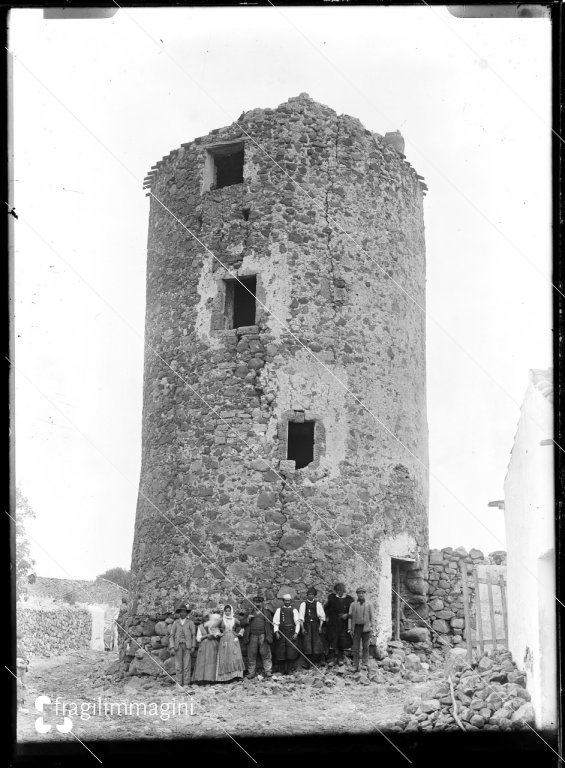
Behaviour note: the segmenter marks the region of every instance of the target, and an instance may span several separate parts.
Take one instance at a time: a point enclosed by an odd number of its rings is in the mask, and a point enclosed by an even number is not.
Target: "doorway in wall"
[[[405,612],[408,607],[405,602],[407,595],[407,590],[405,584],[408,571],[412,564],[412,561],[391,557],[392,586],[391,593],[392,638],[399,641],[401,632],[405,630]]]

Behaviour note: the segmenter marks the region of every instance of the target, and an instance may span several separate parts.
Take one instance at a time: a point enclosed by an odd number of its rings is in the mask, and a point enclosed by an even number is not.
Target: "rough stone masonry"
[[[245,111],[235,123],[179,147],[155,165],[145,181],[151,195],[148,243],[142,465],[133,550],[129,625],[169,615],[178,599],[203,607],[227,600],[236,604],[259,590],[289,586],[299,592],[313,584],[324,597],[336,581],[343,580],[351,592],[362,583],[378,610],[380,632],[391,636],[391,558],[399,558],[416,586],[415,602],[426,602],[418,583],[427,573],[428,444],[425,383],[425,255],[423,213],[424,182],[404,157],[401,134],[378,135],[366,129],[357,118],[342,115],[302,94],[275,108]]]

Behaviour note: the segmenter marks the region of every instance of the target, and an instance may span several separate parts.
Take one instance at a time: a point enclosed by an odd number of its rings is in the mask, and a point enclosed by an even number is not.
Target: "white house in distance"
[[[504,504],[507,551],[508,611],[509,648],[517,665],[527,672],[527,687],[531,695],[538,728],[555,729],[557,722],[557,659],[555,573],[554,445],[553,439],[553,370],[549,369],[529,371],[529,382],[522,406],[504,486]]]

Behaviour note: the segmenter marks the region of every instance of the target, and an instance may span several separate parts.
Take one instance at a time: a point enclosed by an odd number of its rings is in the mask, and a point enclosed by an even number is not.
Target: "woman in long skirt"
[[[211,613],[206,616],[207,620],[198,626],[196,639],[199,647],[193,675],[193,682],[200,683],[211,683],[216,681],[216,672],[219,642],[221,634],[220,625],[222,617],[218,614]]]
[[[244,666],[240,647],[239,634],[241,633],[239,620],[233,616],[233,609],[231,605],[227,604],[224,608],[222,620],[220,626],[223,633],[219,643],[217,663],[216,680],[219,682],[227,682],[236,679],[243,679]]]

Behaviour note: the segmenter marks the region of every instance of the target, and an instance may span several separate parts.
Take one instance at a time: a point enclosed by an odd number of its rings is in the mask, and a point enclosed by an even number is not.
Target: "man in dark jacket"
[[[349,606],[354,600],[352,596],[346,593],[346,589],[344,583],[337,583],[334,588],[334,592],[330,594],[324,608],[327,620],[327,624],[326,637],[329,645],[331,661],[342,662],[344,657],[344,650],[351,648],[351,637],[348,633],[348,626]]]
[[[312,666],[322,658],[325,658],[326,650],[326,646],[324,637],[321,633],[323,624],[326,620],[325,613],[321,603],[316,599],[317,591],[314,587],[310,587],[307,591],[306,600],[301,602],[299,608],[299,613],[302,625],[301,638],[301,645],[307,667]]]
[[[171,655],[175,658],[176,683],[181,687],[190,685],[191,679],[191,655],[194,650],[196,643],[196,631],[194,623],[187,617],[189,611],[187,605],[181,604],[175,612],[178,617],[174,621],[171,627],[169,639],[169,647]]]
[[[257,655],[261,657],[265,677],[271,677],[272,665],[271,643],[273,642],[273,614],[264,604],[262,596],[256,596],[253,600],[253,607],[246,619],[242,622],[245,626],[243,638],[243,642],[247,647],[247,660],[249,679],[253,679],[256,675]]]

